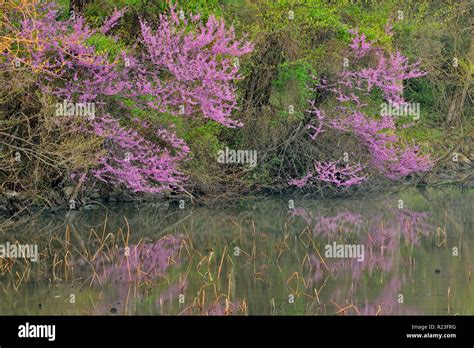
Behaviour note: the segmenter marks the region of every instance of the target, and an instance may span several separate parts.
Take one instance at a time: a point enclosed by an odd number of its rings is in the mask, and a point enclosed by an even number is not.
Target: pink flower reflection
[[[125,282],[140,282],[160,278],[164,276],[169,266],[173,264],[179,264],[179,259],[176,258],[177,251],[179,250],[180,240],[174,236],[168,235],[153,243],[146,243],[130,246],[128,249],[124,248],[113,250],[108,253],[103,253],[96,257],[93,262],[98,276],[96,280],[102,284],[108,281]]]
[[[310,226],[314,236],[326,238],[316,240],[319,250],[319,254],[315,253],[309,256],[309,262],[304,265],[311,273],[310,284],[317,288],[321,287],[321,281],[335,279],[344,274],[350,274],[355,292],[358,286],[367,279],[363,275],[370,275],[378,271],[382,271],[389,277],[389,281],[377,298],[373,301],[365,300],[361,314],[371,315],[376,314],[415,314],[415,312],[402,305],[398,305],[398,297],[404,283],[398,276],[392,274],[397,263],[402,261],[399,251],[404,245],[421,247],[421,240],[429,235],[435,228],[428,223],[429,212],[417,212],[408,210],[386,209],[367,218],[359,214],[346,211],[337,212],[334,216],[325,216],[321,214],[315,214],[303,208],[295,208],[290,214],[300,217]],[[324,257],[324,245],[334,242],[352,244],[359,244],[364,246],[364,259],[360,262],[355,258],[330,258]],[[342,303],[351,296],[352,292],[344,295],[340,287],[332,292],[331,297]]]

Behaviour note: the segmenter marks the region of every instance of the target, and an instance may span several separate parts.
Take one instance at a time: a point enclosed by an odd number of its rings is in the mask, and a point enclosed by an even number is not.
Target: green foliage
[[[133,11],[146,5],[152,5],[150,1],[144,0],[104,0],[96,2],[97,1],[87,4],[84,15],[89,21],[98,25],[106,19],[116,9],[122,9],[126,7]],[[164,10],[165,6],[165,2],[158,0],[154,2],[152,9],[157,8]]]
[[[214,159],[217,152],[222,146],[218,138],[219,135],[223,127],[214,121],[210,121],[203,125],[196,125],[192,123],[188,127],[187,131],[183,134],[184,140],[188,143],[190,147],[192,152],[201,156],[205,156]]]
[[[295,80],[302,95],[309,94],[307,86],[311,80],[312,82],[312,77],[315,73],[315,71],[309,63],[305,62],[286,62],[280,65],[278,77],[273,81],[273,86],[275,90],[279,93],[283,93],[288,83]]]
[[[390,17],[396,14],[395,8],[389,2],[385,2],[379,5],[381,7],[375,7],[371,8],[363,4],[363,3],[357,6],[348,6],[347,8],[341,9],[341,15],[348,19],[347,21],[351,28],[357,28],[360,32],[365,34],[369,40],[374,41],[382,45],[389,46],[391,43],[391,37],[386,32],[385,27],[389,21]]]
[[[128,8],[129,15],[141,17],[151,19],[157,19],[159,14],[167,11],[169,3],[165,0],[103,0],[88,4],[84,14],[88,21],[98,26],[116,9]],[[219,0],[201,0],[199,1],[174,1],[177,5],[178,9],[182,9],[185,14],[195,14],[199,13],[205,21],[212,14],[219,17],[223,14]]]
[[[223,13],[222,12],[222,7],[219,0],[201,0],[197,1],[175,1],[178,3],[178,7],[186,13],[191,13],[195,14],[199,13],[201,17],[206,21],[209,16],[213,15],[217,17],[221,17]]]
[[[87,40],[86,43],[91,46],[95,47],[97,54],[101,54],[105,52],[109,53],[111,61],[115,59],[119,53],[125,49],[125,45],[120,42],[115,40],[109,36],[104,35],[100,33],[96,33]]]
[[[295,117],[302,118],[307,107],[307,102],[311,95],[311,91],[309,88],[314,84],[313,77],[316,73],[316,72],[312,65],[304,61],[298,61],[294,62],[285,62],[280,65],[278,69],[278,76],[272,83],[273,92],[271,98],[272,105],[276,107],[280,111],[280,115],[286,118],[290,115],[287,106],[292,104],[295,108]]]
[[[59,16],[57,17],[61,20],[64,20],[68,18],[69,16],[69,6],[70,0],[57,0],[56,3],[58,7],[59,12]]]
[[[407,85],[404,91],[404,95],[407,101],[415,101],[420,103],[420,109],[427,111],[429,110],[431,117],[435,117],[435,113],[434,106],[437,104],[436,99],[436,91],[434,87],[430,84],[428,79],[422,77],[422,78],[415,79],[408,81]]]
[[[427,152],[431,152],[432,156],[435,157],[439,155],[435,151],[439,144],[443,143],[444,134],[443,130],[438,128],[434,128],[428,127],[421,122],[421,124],[415,126],[409,127],[400,132],[399,131],[399,135],[405,142],[410,143],[415,143],[420,145],[422,151]]]

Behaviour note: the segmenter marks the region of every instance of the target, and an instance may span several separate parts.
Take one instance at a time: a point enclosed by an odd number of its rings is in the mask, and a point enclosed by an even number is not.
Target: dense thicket
[[[9,0],[1,2],[0,86],[0,204],[13,212],[32,205],[77,205],[98,196],[103,198],[115,191],[154,195],[182,191],[193,198],[292,187],[341,193],[411,177],[427,182],[429,173],[470,165],[472,154],[472,7],[468,1],[363,1],[283,0],[279,1],[225,0],[188,1],[180,3],[146,0],[60,1],[56,2]],[[220,163],[218,154],[227,149],[257,153],[256,166],[243,163]],[[387,115],[380,110],[401,110],[406,103],[414,113]]]

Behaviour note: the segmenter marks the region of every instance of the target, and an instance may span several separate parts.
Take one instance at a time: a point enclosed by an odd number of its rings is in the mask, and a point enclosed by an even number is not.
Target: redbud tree
[[[108,35],[123,15],[126,10],[117,11],[98,29],[89,28],[83,17],[73,17],[63,21],[58,20],[57,6],[51,2],[32,1],[28,6],[23,6],[23,10],[12,13],[12,20],[7,23],[6,33],[13,41],[0,54],[2,68],[27,67],[35,74],[38,86],[42,92],[55,97],[59,103],[65,100],[74,103],[94,103],[96,111],[92,118],[74,119],[58,116],[57,122],[68,124],[79,132],[103,139],[105,154],[99,158],[94,168],[87,168],[78,177],[82,179],[96,178],[110,185],[121,185],[135,192],[160,192],[167,189],[180,188],[185,178],[179,167],[190,151],[185,142],[176,135],[172,128],[157,124],[150,119],[139,119],[132,116],[131,109],[136,108],[183,117],[199,117],[214,121],[227,127],[242,126],[230,117],[237,106],[236,93],[232,82],[239,78],[237,58],[252,51],[251,43],[236,38],[233,27],[227,28],[223,20],[210,16],[206,22],[201,21],[199,15],[185,14],[171,5],[167,14],[160,14],[159,23],[140,22],[141,36],[135,46],[121,49],[117,52],[99,51],[90,43],[94,37]],[[109,34],[109,40],[117,40]]]
[[[329,129],[353,135],[366,150],[368,159],[342,160],[336,157],[333,161],[325,162],[315,159],[314,170],[309,171],[303,178],[290,180],[290,184],[300,187],[313,183],[320,182],[340,187],[348,187],[360,184],[368,178],[370,173],[378,173],[393,181],[414,173],[427,171],[432,166],[428,156],[419,154],[419,146],[403,143],[397,133],[397,122],[392,115],[374,115],[370,106],[372,94],[379,93],[385,102],[400,108],[407,103],[403,98],[403,82],[427,74],[419,69],[420,61],[410,64],[407,58],[398,51],[388,53],[368,40],[364,34],[359,34],[357,30],[351,32],[353,36],[347,55],[348,66],[338,73],[336,82],[331,83],[322,78],[317,89],[329,92],[337,102],[331,118],[327,116],[325,111],[317,106],[314,100],[310,102],[310,113],[313,117],[307,127],[310,131],[310,139],[318,141],[320,134]]]

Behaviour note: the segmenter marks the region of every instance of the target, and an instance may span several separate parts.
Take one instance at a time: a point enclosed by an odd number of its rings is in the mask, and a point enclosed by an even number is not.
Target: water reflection
[[[99,252],[93,259],[96,273],[94,279],[101,284],[112,281],[116,284],[130,282],[142,282],[151,281],[165,276],[169,266],[173,264],[177,265],[181,261],[176,256],[181,241],[176,237],[168,235],[153,243],[143,243],[122,248]]]
[[[34,240],[42,251],[39,264],[32,264],[20,259],[10,260],[0,259],[0,283],[4,290],[0,307],[1,314],[36,314],[39,302],[45,314],[179,314],[220,315],[260,314],[353,315],[450,314],[474,314],[474,303],[470,277],[474,243],[472,213],[473,193],[431,191],[429,201],[414,190],[393,195],[379,195],[364,199],[326,200],[295,199],[297,207],[289,210],[286,199],[268,199],[244,202],[242,206],[221,208],[198,208],[188,211],[143,206],[81,212],[67,219],[44,217],[25,224],[16,230],[3,232],[2,239],[12,241],[19,239],[30,242]],[[364,258],[348,257],[337,258],[325,256],[325,247],[334,244],[363,246]],[[73,291],[78,300],[73,304],[55,298],[68,299]],[[405,209],[397,209],[398,199],[404,199]]]

